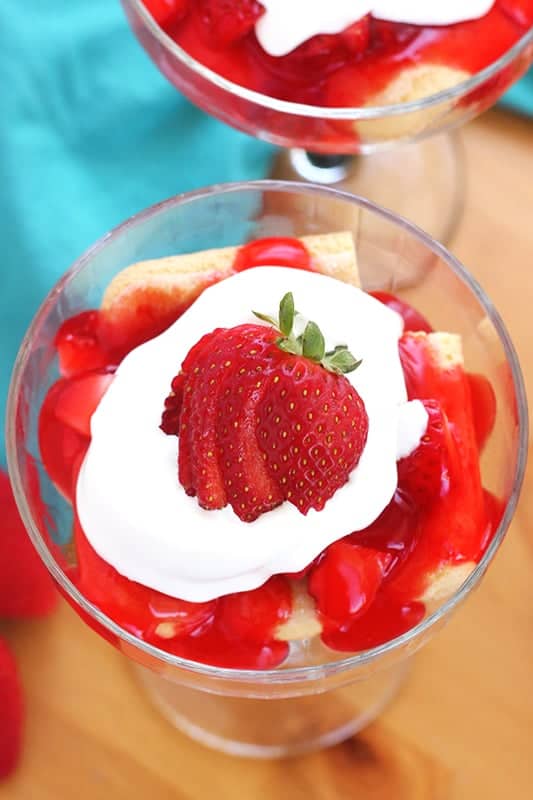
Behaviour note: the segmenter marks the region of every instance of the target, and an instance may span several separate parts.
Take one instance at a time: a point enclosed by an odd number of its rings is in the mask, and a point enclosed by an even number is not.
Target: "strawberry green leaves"
[[[280,302],[278,320],[259,312],[253,312],[256,317],[276,327],[283,335],[277,342],[278,347],[285,352],[305,357],[316,363],[320,364],[328,371],[340,374],[346,374],[353,371],[359,367],[362,361],[355,358],[348,349],[347,345],[337,345],[333,350],[327,351],[324,337],[318,325],[312,321],[307,322],[303,332],[297,336],[294,331],[294,322],[299,313],[296,311],[292,292],[287,292]]]

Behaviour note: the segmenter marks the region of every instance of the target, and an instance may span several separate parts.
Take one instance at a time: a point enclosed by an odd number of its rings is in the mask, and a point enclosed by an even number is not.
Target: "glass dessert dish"
[[[526,399],[518,361],[503,323],[479,286],[447,251],[414,226],[367,201],[336,190],[306,184],[265,181],[255,183],[223,185],[172,198],[137,215],[101,239],[78,260],[47,297],[29,329],[17,359],[9,397],[7,436],[9,470],[19,507],[32,541],[68,602],[88,625],[130,659],[153,701],[172,724],[204,744],[241,756],[278,757],[331,745],[357,732],[380,713],[399,688],[412,656],[444,624],[478,584],[503,539],[515,509],[524,473],[527,443]],[[138,582],[128,566],[121,574],[103,557],[108,533],[130,557],[139,547],[141,571],[157,549],[156,523],[147,530],[134,519],[120,541],[120,522],[107,529],[105,514],[117,503],[114,456],[109,450],[93,471],[93,490],[84,496],[82,487],[104,418],[102,412],[141,353],[147,370],[157,360],[155,348],[178,332],[170,347],[182,346],[184,320],[201,320],[200,332],[188,345],[221,322],[206,315],[207,303],[224,315],[231,304],[241,302],[242,288],[262,281],[259,300],[272,312],[268,286],[276,281],[275,273],[297,287],[297,305],[324,307],[340,294],[351,309],[352,296],[384,323],[368,340],[381,341],[396,309],[405,317],[402,367],[413,398],[412,386],[433,383],[430,394],[440,391],[452,425],[447,428],[456,444],[466,405],[472,430],[468,446],[462,445],[460,490],[452,494],[452,462],[444,469],[438,497],[439,514],[412,536],[404,531],[405,462],[428,441],[431,417],[426,415],[427,433],[399,456],[393,443],[394,486],[381,507],[392,501],[359,540],[334,534],[311,555],[250,583],[209,594],[198,584],[188,596]],[[282,541],[305,541],[342,489],[320,510],[304,516],[286,502],[250,523],[231,516],[247,540],[271,529],[254,527],[284,507],[294,509]],[[164,379],[154,424],[159,443],[169,444],[180,388]],[[228,508],[200,512],[191,542],[200,541],[206,516],[215,519],[223,549],[214,560],[231,561],[231,526],[224,523],[233,512]],[[148,458],[135,392],[129,394],[140,453],[149,466],[138,487],[128,484],[125,504],[134,508],[144,480],[159,467]],[[334,566],[341,547],[374,559],[356,567],[368,597],[358,583],[345,586]],[[186,544],[176,568],[183,587],[194,582],[193,545]],[[142,340],[117,369],[100,349],[106,329],[117,360]],[[111,441],[129,412],[123,405],[103,436]],[[473,490],[481,500],[482,529],[471,527]],[[440,348],[439,366],[419,359],[428,344]],[[404,303],[413,303],[442,333],[428,333],[428,322]],[[154,567],[162,570],[168,559],[156,552]],[[369,396],[360,388],[374,433]],[[352,614],[347,623],[337,624],[336,614]],[[181,357],[177,356],[169,374],[178,374]],[[362,358],[379,358],[379,345]],[[82,419],[82,406],[99,411]],[[161,506],[155,501],[150,511],[155,521]],[[381,465],[376,488],[387,481]],[[85,526],[94,511],[97,530]],[[154,385],[143,367],[142,384]],[[339,345],[328,355],[335,359],[344,349]],[[343,381],[347,377],[331,373],[328,380]],[[99,319],[98,338],[94,338],[93,320]],[[321,285],[314,302],[312,285]],[[364,335],[353,347],[364,348]],[[437,561],[427,555],[436,547]]]
[[[260,14],[261,6],[253,0],[234,0],[234,23],[217,22],[209,6],[221,6],[230,17],[229,5],[203,1],[189,6],[184,0],[122,0],[128,18],[140,42],[169,81],[202,109],[240,130],[285,148],[274,169],[274,177],[305,180],[347,188],[412,220],[440,241],[448,241],[460,216],[464,186],[460,153],[455,135],[447,133],[492,106],[506,89],[524,73],[533,59],[533,8],[528,0],[499,0],[480,18],[445,27],[416,26],[365,18],[337,34],[313,36],[283,56],[272,56],[259,42],[249,24],[238,27],[243,14]],[[302,27],[289,13],[284,27]]]

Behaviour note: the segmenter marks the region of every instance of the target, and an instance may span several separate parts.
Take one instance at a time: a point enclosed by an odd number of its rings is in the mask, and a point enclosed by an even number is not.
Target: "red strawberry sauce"
[[[180,3],[175,13],[158,14],[155,0],[143,0],[168,35],[195,59],[233,82],[269,96],[291,101],[322,106],[360,106],[381,90],[405,68],[420,64],[436,64],[476,73],[502,56],[533,25],[533,7],[530,0],[497,0],[490,12],[480,19],[447,26],[418,26],[380,21],[366,17],[339,34],[315,36],[285,56],[274,58],[265,53],[256,39],[253,25],[262,12],[260,3],[250,0],[202,0],[198,2]]]
[[[459,453],[477,471],[478,447],[483,445],[492,429],[495,413],[494,392],[483,376],[465,376],[459,371],[444,380],[430,363],[416,337],[424,334],[406,333],[401,348],[410,398],[430,398],[436,395],[444,411],[460,419],[441,446],[453,449],[442,461],[441,494],[433,502],[420,506],[400,484],[391,503],[367,530],[349,535],[332,545],[299,575],[316,601],[317,611],[323,626],[322,641],[335,650],[353,652],[383,643],[412,628],[427,612],[419,598],[425,587],[425,577],[443,564],[478,561],[498,525],[503,504],[481,488],[480,480],[464,482],[464,471],[456,468]],[[76,520],[73,530],[79,565],[70,575],[86,597],[126,630],[168,652],[194,660],[224,667],[267,669],[281,665],[288,653],[288,645],[275,639],[276,628],[290,617],[292,603],[291,576],[275,576],[256,590],[231,595],[206,603],[192,603],[172,598],[124,578],[95,553]],[[50,388],[41,410],[39,428],[41,454],[49,477],[72,503],[77,474],[90,440],[89,418],[111,380],[115,364],[104,337],[98,325],[99,311],[90,311],[64,322],[55,340],[62,377]],[[238,250],[234,265],[236,271],[273,263],[313,270],[312,258],[300,241],[288,238],[272,238],[249,243]],[[409,330],[431,331],[428,321],[409,304],[383,292],[376,298],[400,312]],[[180,415],[179,405],[167,409],[169,415]]]
[[[313,270],[311,257],[305,245],[297,239],[276,237],[278,238],[266,238],[250,242],[240,248],[233,264],[235,271],[240,272],[258,266],[275,265],[285,267],[289,267],[306,270]]]

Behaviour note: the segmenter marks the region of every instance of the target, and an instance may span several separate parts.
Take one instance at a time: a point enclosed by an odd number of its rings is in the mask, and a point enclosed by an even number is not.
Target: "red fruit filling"
[[[421,64],[444,65],[474,74],[498,59],[533,25],[533,6],[530,0],[496,0],[491,10],[482,18],[446,26],[421,26],[364,18],[336,35],[320,34],[308,40],[291,52],[281,57],[271,57],[259,46],[253,27],[265,9],[257,0],[203,0],[191,4],[185,15],[179,2],[176,14],[162,14],[154,9],[154,15],[169,36],[201,63],[232,81],[264,94],[296,102],[306,102],[321,106],[361,106],[379,92],[404,69]],[[316,128],[316,138],[324,138],[325,132],[320,130],[320,122],[309,121],[307,125]],[[326,132],[330,143],[335,140],[335,128]],[[156,0],[144,0],[149,9]],[[344,135],[340,127],[337,136],[340,142]]]
[[[327,550],[318,565],[313,569],[309,581],[309,592],[315,599],[318,611],[326,626],[344,626],[365,613],[374,601],[387,569],[392,559],[392,555],[342,540],[332,544]]]
[[[254,267],[273,265],[308,270],[312,270],[311,256],[304,244],[297,239],[276,237],[257,240],[241,247],[238,252],[234,261],[233,268],[237,273]]]
[[[469,374],[468,378],[473,410],[473,418],[476,440],[479,451],[482,451],[495,425],[497,409],[496,397],[493,389],[490,383],[485,376],[476,374]]]
[[[189,0],[143,0],[144,5],[159,25],[163,26],[171,22],[175,23],[180,21],[184,17],[188,10],[189,4]]]
[[[55,343],[58,354],[60,371],[64,377],[71,377],[95,369],[106,367],[110,362],[110,355],[102,343],[99,331],[100,316],[98,311],[90,310],[79,314],[66,320],[61,326],[56,334]]]
[[[206,35],[206,39],[210,45],[216,48],[222,48],[234,45],[252,31],[255,24],[263,12],[263,8],[257,0],[197,0],[197,11]]]
[[[461,367],[441,368],[432,349],[429,323],[418,311],[393,295],[377,292],[373,295],[403,316],[406,331],[399,346],[409,397],[423,400],[428,416],[428,427],[417,450],[398,463],[399,490],[374,524],[331,545],[320,557],[294,576],[275,576],[258,589],[227,596],[208,603],[190,603],[167,596],[124,578],[94,552],[77,521],[74,535],[79,566],[70,574],[85,596],[121,627],[173,654],[219,666],[263,669],[277,667],[287,657],[288,645],[275,639],[277,629],[291,617],[292,601],[290,578],[306,583],[323,626],[322,640],[333,649],[353,652],[383,643],[414,627],[426,614],[422,598],[429,576],[447,566],[479,560],[502,517],[503,503],[481,488],[478,456],[494,425],[496,407],[493,389],[483,376],[467,376]],[[287,500],[301,509],[320,508],[348,476],[363,449],[366,436],[366,411],[349,383],[302,354],[279,349],[280,331],[264,326],[250,325],[208,333],[190,350],[163,403],[161,427],[166,434],[179,436],[179,479],[205,508],[218,508],[227,503],[246,521]],[[63,376],[51,387],[42,406],[39,423],[40,452],[51,481],[72,501],[78,470],[90,441],[90,417],[113,378],[113,348],[99,322],[99,312],[88,312],[65,322],[55,340]],[[234,263],[235,271],[273,262],[312,270],[308,251],[295,239],[265,239],[240,248]],[[173,321],[175,317],[152,318],[153,330],[157,333]],[[126,322],[123,341],[133,341]]]
[[[39,417],[39,444],[43,463],[51,480],[68,499],[72,499],[74,494],[74,481],[77,471],[90,442],[90,419],[104,393],[112,380],[112,372],[98,371],[59,380],[51,387],[46,396]]]
[[[289,584],[282,576],[276,576],[258,589],[203,603],[193,603],[170,597],[123,577],[97,554],[88,541],[76,519],[74,533],[78,560],[78,568],[73,578],[87,599],[103,610],[106,615],[123,628],[138,637],[174,654],[219,666],[265,669],[277,667],[287,656],[288,645],[274,640],[275,628],[289,617],[292,603]]]

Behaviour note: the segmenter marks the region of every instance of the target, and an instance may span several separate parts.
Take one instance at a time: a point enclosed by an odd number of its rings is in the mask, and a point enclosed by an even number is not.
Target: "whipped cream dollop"
[[[337,34],[369,14],[379,19],[418,25],[443,26],[479,18],[488,13],[494,4],[494,0],[416,0],[260,0],[266,10],[256,24],[256,35],[263,49],[272,56],[281,56],[285,55],[307,40],[318,34]]]
[[[119,366],[114,379],[91,419],[92,439],[77,482],[77,509],[84,532],[98,554],[126,577],[175,597],[197,602],[258,587],[276,573],[300,571],[334,541],[373,522],[391,500],[397,485],[397,458],[415,449],[427,426],[427,415],[420,401],[408,402],[397,345],[404,326],[401,317],[361,290],[324,275],[280,267],[264,267],[247,270],[210,287],[166,332],[132,351]],[[256,308],[276,316],[279,300],[288,290],[293,292],[298,308],[304,309],[307,317],[318,321],[330,347],[346,342],[356,357],[364,360],[359,368],[346,376],[362,397],[369,419],[368,439],[360,460],[347,482],[319,512],[311,510],[305,517],[288,501],[249,524],[241,521],[230,507],[210,512],[201,508],[195,498],[187,496],[177,477],[178,437],[165,435],[159,428],[165,396],[189,349],[207,332],[216,327],[230,327],[247,322],[259,323],[249,309]]]

